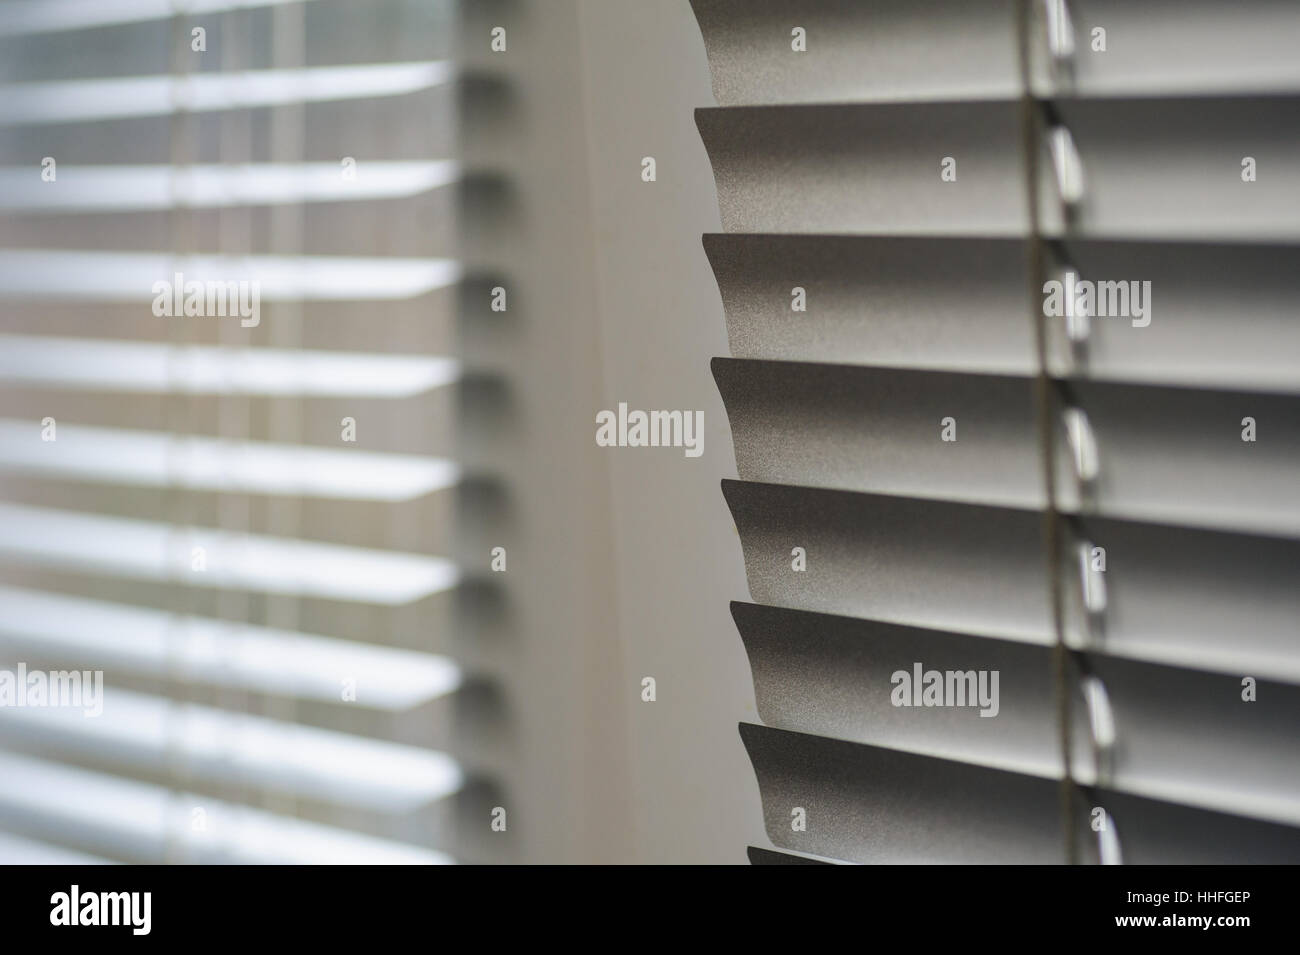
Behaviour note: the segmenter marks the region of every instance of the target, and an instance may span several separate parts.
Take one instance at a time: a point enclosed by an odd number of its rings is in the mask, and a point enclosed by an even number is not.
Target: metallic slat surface
[[[739,475],[743,480],[810,486],[1028,508],[1044,505],[1033,408],[1033,382],[1028,379],[715,358],[711,366],[731,423]]]
[[[732,357],[1026,376],[1036,370],[1031,316],[1043,297],[1027,295],[1026,245],[1019,239],[906,238],[871,236],[710,233],[702,240],[720,290]],[[1063,318],[1049,323],[1049,367],[1055,376],[1127,383],[1285,394],[1300,393],[1295,357],[1300,351],[1300,285],[1290,246],[1115,241],[1068,239],[1051,254],[1057,268],[1073,268],[1082,280],[1150,281],[1151,322],[1140,328],[1125,318],[1091,320],[1086,348],[1079,353],[1070,347]],[[805,311],[793,310],[795,288],[803,289]]]
[[[745,480],[1034,509],[1045,506],[1032,379],[849,366],[714,358],[711,366],[731,422],[739,476]],[[1057,509],[1123,519],[1272,536],[1300,537],[1300,397],[1125,385],[1078,380],[1055,400]],[[1075,472],[1064,416],[1074,408],[1086,409],[1089,438],[1096,448],[1095,473],[1082,480]],[[1254,422],[1256,441],[1241,440],[1248,422]]]
[[[1045,645],[1052,642],[1041,515],[1032,511],[741,481],[723,481],[723,491],[740,534],[751,597],[761,603]],[[1230,672],[1256,670],[1293,682],[1300,669],[1294,652],[1295,620],[1300,618],[1300,542],[1089,517],[1070,522],[1062,557],[1066,628],[1072,637],[1132,658]],[[1106,604],[1093,629],[1085,621],[1077,578],[1076,543],[1105,548]],[[796,546],[805,549],[806,571],[794,570]]]
[[[864,863],[1019,863],[1050,864],[1063,861],[1055,782],[1048,780],[744,723],[739,728],[758,778],[768,836],[778,848]],[[797,829],[796,810],[804,810],[803,830]]]
[[[821,860],[750,846],[747,850],[747,857],[752,865],[829,865],[834,863]]]
[[[1065,861],[1055,781],[744,723],[739,729],[758,776],[768,836],[778,848],[864,863],[1051,864]],[[1101,789],[1076,806],[1075,828],[1085,862],[1098,862],[1096,834],[1089,831],[1090,801],[1105,809],[1113,818],[1125,864],[1293,864],[1300,859],[1300,829]]]
[[[1059,778],[1063,767],[1056,725],[1052,658],[1048,648],[735,602],[731,607],[751,664],[759,715],[765,725],[1047,778]],[[1102,678],[1120,740],[1104,767],[1096,763],[1090,742],[1081,667],[1069,671],[1073,717],[1072,772],[1083,783],[1239,815],[1295,825],[1300,821],[1291,795],[1300,784],[1300,768],[1292,758],[1294,728],[1300,720],[1300,688],[1259,678],[1254,703],[1243,702],[1241,675],[1203,672],[1113,658],[1098,652],[1085,656],[1086,673]],[[961,697],[944,706],[921,705],[923,680],[916,680],[918,666],[923,674],[974,674],[975,684],[960,683]],[[1188,725],[1202,727],[1196,747],[1184,745]]]
[[[696,109],[696,121],[714,171],[724,231],[735,232],[874,234],[896,236],[1008,237],[1029,235],[1016,103],[1010,102],[726,107]],[[1061,122],[1071,131],[1083,169],[1085,191],[1070,233],[1084,238],[1273,243],[1300,240],[1300,174],[1289,161],[1300,141],[1292,121],[1299,101],[1293,96],[1257,96],[1228,102],[1222,99],[1073,101],[1060,103]],[[1066,226],[1047,142],[1038,165],[1042,232],[1061,236]],[[1244,156],[1266,165],[1269,175],[1246,184],[1241,177]],[[941,180],[944,158],[956,160],[954,180]]]
[[[881,234],[885,235],[1020,236],[1028,231],[1023,165],[1018,157],[1018,112],[1014,103],[974,103],[785,106],[701,108],[694,114],[714,172],[723,227],[726,232]],[[945,156],[958,159],[957,181],[940,182],[941,162]]]
[[[1300,7],[1275,0],[1248,0],[1229,17],[1213,0],[1044,4],[694,0],[719,106],[695,111],[715,178],[724,234],[703,237],[725,312],[731,354],[711,366],[732,427],[739,481],[722,482],[739,533],[753,603],[732,604],[754,676],[761,726],[740,727],[761,785],[768,833],[776,847],[851,861],[1066,861],[1056,782],[1063,763],[1050,647],[1058,638],[1050,597],[1057,592],[1070,663],[1072,776],[1111,812],[1126,863],[1295,861],[1300,855],[1293,735],[1300,718],[1295,620],[1300,618],[1300,417],[1294,243],[1300,239],[1296,115],[1300,70],[1286,40],[1300,25]],[[1028,272],[1033,243],[1045,254],[1046,276],[1147,283],[1146,315],[1092,316],[1087,333],[1070,341],[1064,317],[1044,317],[1049,430],[1039,431],[1035,331],[1044,303]],[[923,660],[943,669],[997,670],[1003,679],[999,716],[984,720],[972,709],[893,707],[889,675]],[[1037,144],[1037,182],[1029,183],[1021,124],[1017,10],[1027,13],[1028,79],[1043,128],[1064,127],[1078,152],[1082,189],[1067,211],[1048,139]],[[1083,689],[1105,686],[1116,739],[1106,761],[1096,761]],[[1073,31],[1073,49],[1049,63],[1049,14],[1055,5]],[[1101,858],[1084,816],[1068,823],[1087,863]],[[1041,469],[1045,433],[1054,459],[1051,518]],[[808,807],[808,831],[790,827],[793,805]],[[1271,701],[1242,699],[1247,676]],[[793,27],[804,26],[806,53],[790,49]],[[957,440],[943,443],[939,428],[951,415]],[[1026,192],[1036,192],[1039,220],[1031,226]]]
[[[1013,7],[1011,0],[811,0],[691,0],[709,58],[715,97],[721,105],[1014,97],[1018,88]],[[804,30],[805,50],[797,53],[792,47],[795,27]]]
[[[730,352],[734,358],[836,363],[1027,376],[1035,369],[1032,328],[1025,316],[1028,308],[1025,250],[1020,240],[716,233],[703,235],[703,244],[718,285],[727,321]],[[795,289],[803,289],[803,311],[794,311]]]
[[[978,97],[1011,99],[1019,94],[1014,4],[1003,0],[692,0],[709,60],[715,96],[720,105],[902,100],[917,102]],[[1300,30],[1300,9],[1285,0],[1241,0],[1226,17],[1220,0],[1089,0],[1063,5],[1076,37],[1065,94],[1092,97],[1144,95],[1171,98],[1201,94],[1230,95],[1300,90],[1300,74],[1290,41]],[[1036,95],[1049,96],[1063,91],[1047,60],[1044,4],[1031,7],[1032,75]],[[796,54],[790,46],[795,25],[805,29],[806,51]]]
[[[723,481],[723,490],[740,534],[751,595],[756,602],[1035,643],[1048,643],[1050,633],[1040,515],[1028,511],[738,481]],[[795,571],[793,548],[804,548],[807,570]]]

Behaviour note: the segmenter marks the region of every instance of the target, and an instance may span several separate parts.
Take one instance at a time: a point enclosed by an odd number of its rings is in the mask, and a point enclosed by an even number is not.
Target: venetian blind
[[[450,599],[462,575],[450,555],[448,491],[461,479],[454,452],[454,294],[461,270],[456,258],[454,4],[440,0],[10,0],[0,6],[0,260],[2,419],[0,423],[0,658],[9,672],[103,671],[102,714],[32,702],[0,708],[0,850],[3,861],[262,862],[450,862],[450,801],[467,774],[449,754],[450,698],[463,676],[449,655]]]
[[[722,487],[739,531],[752,601],[732,606],[752,667],[760,723],[739,727],[759,781],[771,849],[752,849],[753,862],[800,861],[807,855],[854,862],[1264,862],[1300,860],[1300,652],[1300,343],[1293,248],[1300,230],[1298,8],[1283,2],[1016,2],[1012,0],[691,0],[705,39],[717,104],[695,114],[715,175],[723,233],[703,236],[725,309],[731,354],[712,363],[732,427],[739,478]],[[997,716],[970,705],[894,705],[895,674],[999,673]],[[1047,299],[1053,281],[1063,290],[1114,281],[1136,292],[1126,311],[1073,296],[1058,314]]]

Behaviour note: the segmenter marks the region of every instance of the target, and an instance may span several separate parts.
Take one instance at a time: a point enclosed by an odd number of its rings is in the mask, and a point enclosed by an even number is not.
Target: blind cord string
[[[1045,498],[1043,528],[1050,613],[1055,640],[1052,657],[1053,679],[1062,767],[1059,795],[1064,852],[1067,865],[1079,863],[1075,821],[1075,786],[1071,762],[1070,650],[1065,640],[1062,603],[1061,516],[1057,507],[1053,417],[1054,383],[1048,371],[1048,351],[1046,319],[1034,305],[1046,276],[1044,240],[1038,191],[1039,171],[1039,145],[1042,134],[1042,102],[1033,95],[1031,50],[1032,0],[1018,0],[1015,12],[1021,82],[1020,115],[1028,221],[1027,246],[1030,316],[1033,323],[1037,362],[1035,389],[1038,433]]]

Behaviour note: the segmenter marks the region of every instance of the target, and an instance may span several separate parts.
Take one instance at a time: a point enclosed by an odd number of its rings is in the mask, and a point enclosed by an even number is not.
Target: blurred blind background
[[[465,777],[449,748],[449,695],[462,681],[450,651],[451,598],[461,574],[450,557],[455,463],[455,287],[460,275],[455,242],[456,12],[451,0],[10,0],[0,5],[0,258],[2,419],[0,423],[0,668],[104,671],[103,715],[32,705],[0,709],[0,860],[35,861],[90,857],[133,862],[448,862],[451,804]],[[250,282],[261,291],[257,316],[156,315],[154,285],[180,275],[188,282]]]

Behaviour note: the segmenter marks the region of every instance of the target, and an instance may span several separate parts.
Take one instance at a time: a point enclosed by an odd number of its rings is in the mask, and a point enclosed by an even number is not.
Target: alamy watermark
[[[261,288],[257,280],[206,281],[186,280],[183,273],[176,272],[170,282],[165,280],[154,283],[152,287],[153,298],[152,311],[156,317],[239,317],[242,328],[255,327],[260,323]]]
[[[1150,325],[1152,316],[1152,281],[1123,280],[1113,281],[1093,281],[1079,278],[1074,271],[1065,271],[1064,280],[1051,280],[1044,283],[1042,290],[1044,295],[1043,314],[1051,318],[1068,317],[1128,318],[1134,328],[1144,328]]]
[[[980,717],[996,717],[1000,709],[999,696],[1000,670],[925,670],[921,662],[915,662],[912,671],[898,670],[891,675],[891,684],[895,685],[891,693],[891,704],[896,707],[980,707]]]
[[[603,410],[596,414],[596,444],[601,447],[682,447],[686,457],[699,457],[703,452],[703,411],[628,410],[626,402],[620,402],[617,411]]]
[[[82,892],[79,885],[73,884],[68,892],[57,892],[50,897],[51,909],[49,920],[52,926],[129,926],[135,936],[148,935],[151,931],[151,891],[114,892]]]
[[[86,717],[99,717],[103,711],[103,671],[29,670],[24,662],[19,662],[15,671],[0,670],[0,707],[58,707],[81,708]]]

